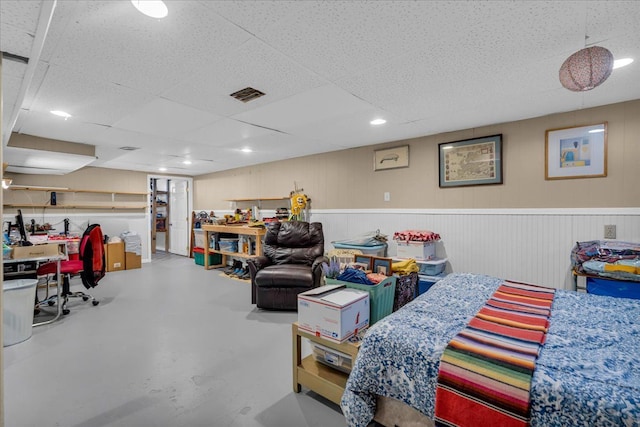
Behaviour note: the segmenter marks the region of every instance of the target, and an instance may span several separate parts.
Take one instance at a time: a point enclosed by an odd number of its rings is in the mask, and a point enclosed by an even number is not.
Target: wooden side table
[[[316,361],[312,354],[302,360],[301,349],[301,342],[302,338],[306,338],[314,342],[348,355],[352,358],[352,363],[355,362],[359,349],[360,343],[345,342],[340,344],[329,341],[316,336],[305,331],[299,330],[297,322],[293,322],[292,328],[293,370],[293,392],[300,393],[302,385],[339,405],[347,382],[348,374]]]

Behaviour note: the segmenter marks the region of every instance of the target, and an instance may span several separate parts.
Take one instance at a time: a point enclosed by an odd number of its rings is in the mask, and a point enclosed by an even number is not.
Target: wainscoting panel
[[[471,272],[496,276],[508,279],[551,286],[560,289],[574,289],[574,282],[571,274],[570,252],[577,241],[598,240],[603,238],[605,224],[614,224],[617,228],[617,240],[640,242],[640,208],[614,208],[610,209],[556,209],[444,210],[313,210],[311,220],[322,222],[325,234],[325,246],[328,250],[332,248],[331,242],[363,236],[379,230],[388,236],[388,256],[396,255],[397,246],[392,239],[394,232],[409,229],[431,230],[440,234],[442,239],[437,245],[437,257],[448,257],[447,272]]]

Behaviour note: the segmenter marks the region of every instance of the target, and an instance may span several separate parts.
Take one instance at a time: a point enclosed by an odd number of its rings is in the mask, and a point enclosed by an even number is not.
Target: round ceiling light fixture
[[[137,10],[146,15],[153,18],[165,18],[168,14],[168,9],[164,2],[160,0],[131,0],[131,2]]]
[[[608,49],[597,46],[593,46],[581,50],[573,54],[564,61],[559,71],[559,79],[563,87],[572,91],[579,92],[591,90],[603,83],[611,74],[614,61],[612,53]]]
[[[371,120],[370,123],[372,125],[381,125],[387,122],[385,121],[387,120],[379,118],[377,119]]]

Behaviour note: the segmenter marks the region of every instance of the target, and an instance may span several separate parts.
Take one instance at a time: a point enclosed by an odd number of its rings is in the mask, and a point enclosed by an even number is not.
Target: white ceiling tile
[[[130,114],[125,118],[114,123],[114,127],[137,132],[166,137],[174,137],[210,124],[221,119],[221,117],[186,106],[160,98],[155,99],[136,110]]]
[[[218,146],[227,145],[235,142],[240,143],[244,140],[251,138],[259,138],[260,136],[269,134],[274,131],[247,123],[231,119],[221,119],[221,120],[209,125],[203,127],[191,132],[186,133],[180,137],[186,141],[195,142],[211,146]]]
[[[240,45],[250,38],[249,34],[219,16],[199,2],[189,1],[168,2],[169,16],[159,21],[140,14],[129,1],[93,1],[79,3],[74,20],[66,29],[50,61],[70,68],[77,68],[116,83],[157,94],[178,83],[187,76],[201,67],[203,61],[215,61],[217,57]]]
[[[2,0],[0,3],[0,49],[1,51],[29,58],[31,54],[32,45],[38,22],[40,11],[41,1],[32,1]]]
[[[188,79],[162,94],[165,98],[170,99],[227,117],[268,104],[326,83],[326,81],[313,72],[300,66],[286,56],[270,47],[260,40],[252,39],[225,55],[213,61],[206,62]],[[266,94],[262,97],[244,104],[229,95],[247,87],[252,87]]]
[[[124,116],[152,100],[153,96],[102,80],[93,77],[73,68],[49,66],[39,91],[31,105],[24,104],[30,110],[43,113],[53,110],[60,110],[65,111],[72,115],[76,121],[106,125],[111,125]]]
[[[240,120],[283,131],[287,131],[294,128],[298,128],[302,125],[311,124],[360,111],[371,109],[371,105],[332,84],[319,87],[290,97],[281,101],[271,103],[263,107],[235,115],[234,119]]]
[[[69,118],[68,120],[54,115],[48,112],[44,113],[32,111],[21,110],[19,114],[19,125],[14,128],[15,132],[46,138],[93,145],[92,139],[95,134],[103,131],[104,127],[96,124],[86,123]]]

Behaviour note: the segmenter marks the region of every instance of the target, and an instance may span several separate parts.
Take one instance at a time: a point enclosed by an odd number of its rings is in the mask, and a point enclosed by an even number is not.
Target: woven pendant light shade
[[[611,75],[614,59],[610,51],[603,47],[596,46],[585,48],[575,53],[565,60],[560,69],[559,74],[559,79],[562,85],[569,90],[578,92],[591,90],[604,82]]]

